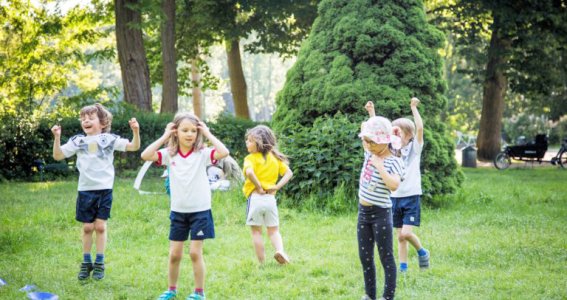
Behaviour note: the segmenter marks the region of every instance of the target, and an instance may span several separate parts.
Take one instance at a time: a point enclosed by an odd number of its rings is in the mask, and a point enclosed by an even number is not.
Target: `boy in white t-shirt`
[[[88,279],[92,270],[94,279],[99,280],[104,278],[104,253],[107,237],[107,221],[110,217],[110,212],[112,204],[112,191],[114,179],[113,151],[137,151],[140,146],[139,125],[135,118],[128,121],[133,133],[132,142],[110,133],[112,114],[101,105],[97,104],[83,107],[80,112],[81,127],[86,135],[75,135],[65,145],[61,146],[61,127],[57,125],[53,126],[51,130],[54,136],[53,156],[55,160],[61,160],[77,154],[76,166],[79,171],[78,192],[76,203],[76,220],[83,223],[83,259],[78,276],[79,281]],[[96,230],[96,259],[94,264],[92,263],[91,252],[93,240],[93,234]]]

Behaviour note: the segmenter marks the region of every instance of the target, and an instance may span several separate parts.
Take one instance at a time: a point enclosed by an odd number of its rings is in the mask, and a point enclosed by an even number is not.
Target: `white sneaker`
[[[289,257],[283,252],[281,251],[277,251],[274,255],[274,259],[280,264],[288,264],[290,261]]]

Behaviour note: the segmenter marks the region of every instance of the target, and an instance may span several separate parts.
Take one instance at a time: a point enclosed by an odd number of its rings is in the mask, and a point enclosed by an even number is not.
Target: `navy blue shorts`
[[[401,198],[391,197],[393,208],[393,227],[400,228],[404,225],[420,226],[420,195],[414,195],[416,196],[402,197]]]
[[[85,223],[93,223],[97,219],[106,220],[110,218],[110,214],[113,198],[112,189],[104,189],[106,190],[83,191],[79,191],[78,194],[76,204],[76,220]]]
[[[191,234],[191,240],[198,240],[211,239],[215,237],[214,224],[211,209],[205,211],[189,213],[183,213],[171,211],[170,216],[171,221],[169,239],[171,241],[186,241],[188,238],[190,232]]]

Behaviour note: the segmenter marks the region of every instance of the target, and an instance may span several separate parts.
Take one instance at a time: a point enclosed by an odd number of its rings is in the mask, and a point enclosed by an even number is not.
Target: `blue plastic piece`
[[[46,292],[31,292],[33,293],[28,293],[27,295],[30,300],[58,300],[59,298],[57,295]]]

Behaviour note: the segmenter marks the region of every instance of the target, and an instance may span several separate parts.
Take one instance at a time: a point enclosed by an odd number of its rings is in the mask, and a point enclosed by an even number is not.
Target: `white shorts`
[[[279,225],[279,219],[278,214],[277,203],[276,199],[274,195],[267,194],[263,195],[252,193],[248,199],[247,214],[246,225],[257,226],[262,226],[273,227]]]

